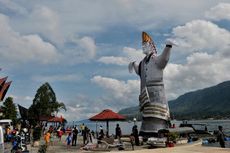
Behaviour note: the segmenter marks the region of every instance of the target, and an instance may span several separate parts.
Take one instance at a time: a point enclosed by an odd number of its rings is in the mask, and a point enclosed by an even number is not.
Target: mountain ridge
[[[225,81],[223,82],[218,84],[214,86],[208,87],[185,93],[174,100],[168,101],[171,117],[177,119],[196,119],[217,118],[215,119],[222,118],[230,118],[230,81]],[[140,119],[141,119],[141,113],[139,112],[139,108],[140,107],[136,106],[135,107],[131,107],[120,110],[119,113],[126,116],[131,119],[134,117]]]

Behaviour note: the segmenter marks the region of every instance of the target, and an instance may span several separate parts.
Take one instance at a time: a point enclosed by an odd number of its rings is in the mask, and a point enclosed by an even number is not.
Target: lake
[[[223,126],[224,133],[225,133],[228,135],[230,135],[230,120],[190,120],[192,121],[187,121],[187,123],[198,124],[206,124],[207,126],[208,131],[211,131],[218,130],[218,126]],[[141,122],[137,122],[135,123],[131,121],[127,122],[128,121],[121,121],[123,122],[117,121],[112,121],[110,122],[109,123],[109,134],[115,134],[116,123],[117,124],[119,124],[121,128],[122,132],[123,135],[127,135],[131,134],[133,125],[136,124],[140,130]],[[89,128],[91,129],[89,130],[99,131],[100,124],[102,126],[105,131],[106,129],[106,122],[94,122],[87,120],[79,122],[68,122],[66,126],[71,126],[76,125],[79,127],[83,123]],[[174,120],[173,119],[172,124],[175,124],[177,128],[182,122],[183,121],[180,121]],[[205,127],[203,126],[198,126],[200,127],[195,127],[195,128],[204,130]]]

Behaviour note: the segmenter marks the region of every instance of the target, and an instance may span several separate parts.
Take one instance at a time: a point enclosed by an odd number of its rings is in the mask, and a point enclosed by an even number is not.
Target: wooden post
[[[109,137],[109,121],[107,119],[106,123],[107,133],[106,131],[106,136]]]

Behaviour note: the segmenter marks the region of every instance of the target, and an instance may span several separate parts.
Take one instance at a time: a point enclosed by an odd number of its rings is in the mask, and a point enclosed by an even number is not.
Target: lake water
[[[218,126],[223,126],[224,133],[230,135],[230,120],[194,120],[190,121],[187,121],[187,123],[198,124],[206,124],[207,126],[208,131],[211,131],[218,130]],[[126,122],[120,122],[112,121],[110,122],[109,123],[109,133],[110,135],[115,133],[116,124],[119,124],[121,128],[122,132],[122,134],[127,135],[131,134],[133,125],[134,125],[134,122],[130,122],[124,121]],[[86,121],[84,122],[70,122],[65,126],[70,126],[77,125],[78,127],[83,123],[89,128],[92,130],[96,131],[96,128],[98,132],[99,130],[100,125],[102,126],[105,131],[106,129],[106,122],[96,122]],[[183,122],[174,120],[173,119],[172,124],[175,124],[176,126],[177,127]],[[136,122],[135,124],[137,125],[140,130],[141,123],[142,122]],[[197,126],[196,129],[203,129],[203,131],[205,127],[203,126]]]

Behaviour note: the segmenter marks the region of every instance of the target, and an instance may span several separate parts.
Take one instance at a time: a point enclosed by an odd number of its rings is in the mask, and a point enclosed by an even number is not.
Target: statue
[[[146,55],[142,61],[138,64],[134,61],[129,64],[129,69],[130,73],[135,70],[136,74],[140,76],[141,83],[140,87],[139,104],[140,110],[142,113],[142,117],[143,119],[140,131],[140,135],[147,137],[158,137],[158,130],[163,129],[167,129],[169,125],[169,119],[170,119],[168,103],[167,103],[165,95],[163,79],[163,71],[169,59],[171,47],[176,44],[169,40],[168,40],[164,49],[161,55],[157,56],[157,52],[156,47],[151,37],[147,33],[143,32],[142,35],[142,43],[143,53]]]

